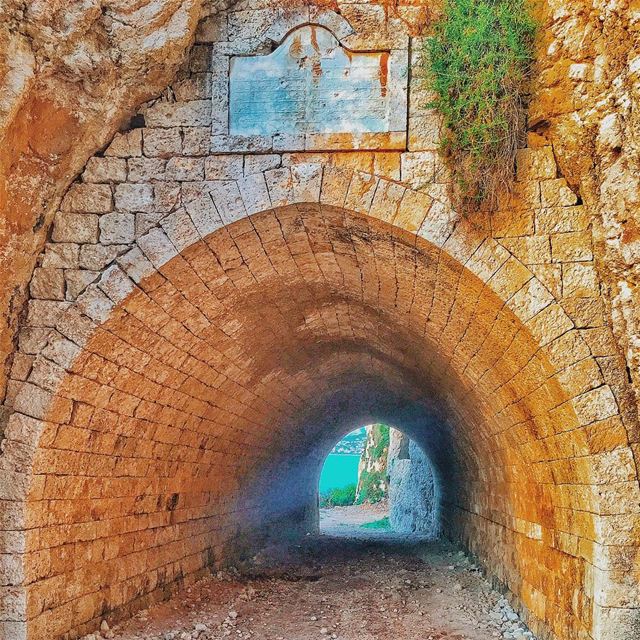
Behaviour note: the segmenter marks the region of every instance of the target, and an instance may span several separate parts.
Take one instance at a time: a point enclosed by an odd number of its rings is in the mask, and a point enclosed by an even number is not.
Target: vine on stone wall
[[[443,16],[435,25],[433,35],[427,39],[425,57],[429,80],[435,97],[429,106],[443,113],[446,130],[441,142],[441,150],[448,159],[464,200],[468,203],[495,202],[498,191],[508,187],[512,179],[516,149],[522,144],[525,133],[528,79],[532,68],[536,23],[531,12],[528,0],[445,0]]]

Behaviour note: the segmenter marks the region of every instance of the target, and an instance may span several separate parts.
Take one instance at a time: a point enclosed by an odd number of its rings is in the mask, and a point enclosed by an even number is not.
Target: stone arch
[[[274,476],[278,464],[258,465],[267,458],[279,463],[297,459],[317,434],[324,403],[341,401],[353,417],[371,404],[371,389],[389,400],[375,415],[406,423],[457,425],[455,437],[431,430],[421,441],[453,488],[446,529],[471,547],[529,614],[532,627],[575,638],[584,632],[601,639],[614,616],[630,618],[630,609],[610,606],[623,584],[620,575],[639,520],[627,502],[614,509],[618,483],[638,485],[615,399],[586,342],[560,304],[528,268],[472,220],[457,217],[445,201],[380,176],[314,163],[303,163],[209,184],[136,240],[63,311],[24,380],[16,378],[2,462],[14,509],[7,512],[3,564],[10,615],[4,627],[31,637],[81,632],[107,611],[123,613],[165,593],[177,581],[195,576],[208,564],[223,559],[241,528],[236,521],[212,545],[211,536],[196,528],[189,553],[181,556],[186,539],[164,541],[162,566],[130,576],[114,574],[119,552],[100,540],[96,522],[108,504],[124,504],[123,481],[142,501],[125,506],[131,522],[156,518],[153,536],[180,529],[203,503],[180,504],[179,479],[159,487],[138,468],[172,469],[173,478],[191,476],[174,463],[140,463],[131,452],[133,433],[153,415],[164,433],[154,441],[159,452],[176,447],[201,476],[202,467],[184,452],[231,429],[241,440],[227,439],[226,449],[211,459],[222,465],[228,456],[260,482]],[[185,397],[187,380],[199,394],[223,384],[218,420],[208,420],[210,436],[194,436],[199,443],[181,443],[184,406],[203,406],[204,399]],[[83,493],[91,483],[74,465],[97,464],[109,497],[80,528],[73,518],[90,507]],[[246,504],[242,483],[232,474],[219,484],[214,504]],[[205,345],[197,333],[209,327],[215,356],[226,368],[222,379],[192,354]],[[139,409],[145,398],[159,399],[173,360],[182,352],[170,392],[175,408]],[[69,562],[88,592],[60,595],[59,584],[67,583]],[[268,456],[250,426],[285,424],[273,433]],[[107,569],[89,576],[84,562],[100,551]],[[307,435],[298,449],[290,448],[293,428]],[[264,323],[271,337],[257,343],[252,335]],[[149,533],[140,533],[141,558],[150,547]],[[255,510],[250,522],[260,528],[268,515]],[[299,335],[309,342],[303,360],[297,355]],[[253,448],[251,465],[241,456],[241,446]],[[272,297],[265,297],[269,278],[278,283]],[[128,467],[112,482],[113,465]],[[451,459],[452,442],[466,454]],[[235,301],[231,311],[224,309],[225,294]],[[346,384],[348,398],[331,395]],[[232,341],[251,346],[251,358]],[[466,503],[464,509],[451,503],[454,494]],[[354,375],[371,383],[353,387]],[[473,478],[477,484],[461,485],[460,477]]]

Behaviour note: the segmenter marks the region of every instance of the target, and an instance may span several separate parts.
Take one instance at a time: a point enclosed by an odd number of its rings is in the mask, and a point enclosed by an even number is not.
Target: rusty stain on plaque
[[[279,134],[378,134],[392,131],[390,95],[388,84],[390,57],[388,52],[354,52],[342,47],[334,35],[323,26],[305,25],[291,32],[277,49],[269,55],[233,58],[231,62],[230,81],[230,134],[241,136],[265,136]]]

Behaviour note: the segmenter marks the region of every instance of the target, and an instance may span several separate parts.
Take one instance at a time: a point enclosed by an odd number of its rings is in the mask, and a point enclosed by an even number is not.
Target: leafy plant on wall
[[[484,201],[494,205],[499,191],[508,188],[512,180],[517,148],[523,144],[526,127],[527,87],[533,63],[536,26],[528,0],[445,0],[443,15],[435,24],[433,35],[427,39],[425,57],[428,77],[435,97],[428,106],[437,109],[443,116],[446,129],[441,142],[441,152],[449,158],[454,177],[464,200],[477,205]]]

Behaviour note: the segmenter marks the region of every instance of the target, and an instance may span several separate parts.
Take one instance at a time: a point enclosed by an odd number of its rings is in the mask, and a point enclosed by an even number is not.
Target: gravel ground
[[[205,578],[165,603],[141,612],[129,621],[113,629],[103,625],[102,636],[125,640],[210,640],[228,638],[268,640],[485,640],[496,638],[527,640],[534,639],[502,596],[491,588],[478,569],[460,550],[443,541],[430,541],[415,535],[402,536],[388,532],[363,530],[356,524],[340,526],[340,536],[326,535],[308,538],[303,545],[285,549],[278,547],[266,549],[255,557],[250,565]],[[98,640],[101,636],[97,634],[89,640]]]
[[[224,638],[263,640],[523,640],[535,640],[505,599],[493,589],[470,559],[455,546],[440,540],[430,540],[419,534],[404,535],[385,530],[363,529],[361,524],[378,520],[386,514],[386,505],[321,510],[321,536],[307,538],[302,545],[293,548],[271,547],[263,550],[248,564],[204,579],[162,604],[143,611],[127,622],[112,629],[104,622],[100,633],[86,636],[86,640],[113,638],[120,640],[214,640]]]

